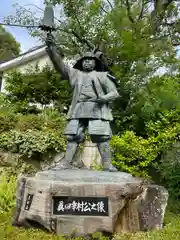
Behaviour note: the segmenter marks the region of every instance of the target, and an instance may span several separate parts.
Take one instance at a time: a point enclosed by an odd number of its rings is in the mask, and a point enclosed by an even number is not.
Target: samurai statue
[[[102,70],[102,63],[100,60],[101,52],[87,52],[77,60],[73,67],[69,66],[63,62],[63,57],[59,54],[58,54],[53,35],[49,33],[46,39],[46,50],[55,68],[65,80],[68,79],[73,89],[73,95],[72,102],[67,115],[68,123],[65,131],[65,135],[67,139],[67,149],[63,160],[60,160],[55,169],[73,169],[73,161],[78,145],[84,141],[85,135],[85,130],[87,129],[92,142],[96,143],[101,156],[104,171],[109,171],[114,172],[118,170],[112,165],[110,144],[109,143],[112,136],[112,131],[110,125],[110,123],[113,119],[110,106],[110,103],[114,100],[119,97],[114,81],[114,77],[109,74],[109,73]]]

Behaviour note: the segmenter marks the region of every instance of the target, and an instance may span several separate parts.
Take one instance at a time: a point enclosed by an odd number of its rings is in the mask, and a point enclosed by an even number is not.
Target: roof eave
[[[13,68],[15,68],[22,64],[24,64],[30,61],[37,59],[38,57],[45,56],[46,54],[46,48],[44,47],[39,49],[38,49],[34,51],[33,51],[21,56],[18,56],[18,57],[11,60],[3,63],[1,64],[0,65],[0,72],[3,72],[9,70]]]

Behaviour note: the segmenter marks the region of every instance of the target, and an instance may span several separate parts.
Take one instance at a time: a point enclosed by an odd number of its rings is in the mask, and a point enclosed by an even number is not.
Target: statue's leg
[[[87,123],[84,119],[80,119],[79,124],[79,125],[75,141],[76,141],[77,147],[78,149],[79,144],[84,142],[85,136],[85,129],[87,125]],[[74,158],[74,157],[76,153],[75,151],[73,158],[72,159],[72,164],[76,166],[80,169],[88,169],[86,168],[85,167],[83,161],[79,160],[81,159]]]
[[[112,157],[109,141],[110,140],[108,136],[104,136],[94,135],[92,136],[91,137],[92,141],[96,143],[100,154],[101,156],[102,162],[104,169],[104,171],[116,172],[118,171],[112,164]]]
[[[67,168],[72,168],[72,165],[73,159],[76,153],[78,146],[78,142],[77,144],[75,136],[68,135],[67,138],[67,143],[66,152],[64,158],[64,167],[66,164]]]
[[[96,120],[93,120],[89,121],[89,133],[91,137],[92,142],[96,143],[101,156],[103,166],[105,171],[112,171],[114,172],[118,170],[112,165],[112,156],[109,142],[111,138],[112,134],[112,132],[110,126],[109,121],[104,121],[100,119]]]
[[[56,165],[56,169],[77,169],[77,168],[73,166],[73,163],[74,157],[76,153],[79,143],[81,143],[84,139],[84,134],[85,126],[83,121],[78,121],[78,125],[76,133],[77,134],[66,134],[67,141],[67,145],[65,155],[63,159],[59,161],[60,162]],[[73,133],[73,131],[71,132]]]
[[[75,140],[74,141],[75,137],[76,136],[70,135],[65,136],[67,137],[67,145],[65,155],[61,160],[57,163],[55,168],[52,169],[54,170],[69,169],[73,169],[74,167],[72,165],[72,161],[77,149],[78,145],[78,144]]]

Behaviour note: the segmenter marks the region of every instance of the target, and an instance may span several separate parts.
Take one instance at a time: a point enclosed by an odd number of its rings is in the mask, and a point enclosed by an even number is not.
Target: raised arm
[[[69,75],[68,74],[68,68],[64,63],[62,59],[62,56],[59,54],[58,54],[54,39],[53,35],[49,33],[47,36],[46,41],[46,46],[47,44],[46,51],[54,66],[55,70],[61,74],[64,79],[68,79]]]

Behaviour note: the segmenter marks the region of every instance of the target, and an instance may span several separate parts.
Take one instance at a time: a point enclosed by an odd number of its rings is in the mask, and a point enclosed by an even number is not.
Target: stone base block
[[[54,232],[58,235],[63,235],[75,233],[82,235],[92,234],[96,232],[105,232],[111,234],[119,232],[127,232],[142,231],[162,228],[164,215],[168,198],[168,193],[163,187],[154,185],[147,185],[141,179],[137,179],[126,173],[118,172],[112,173],[99,171],[77,170],[62,170],[58,171],[45,171],[37,173],[35,177],[27,177],[23,176],[19,178],[17,190],[17,197],[16,210],[13,221],[13,225],[20,226],[31,226],[36,223],[48,230]]]

